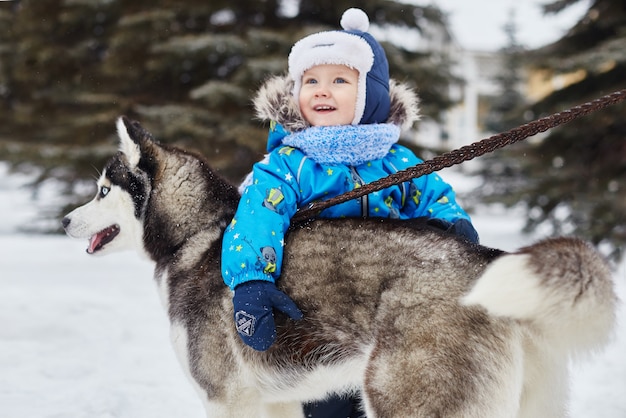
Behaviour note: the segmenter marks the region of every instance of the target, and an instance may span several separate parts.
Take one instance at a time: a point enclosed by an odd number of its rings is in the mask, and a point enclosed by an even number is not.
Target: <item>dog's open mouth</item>
[[[103,248],[103,246],[110,242],[119,234],[120,230],[119,225],[112,225],[95,234],[90,238],[89,245],[87,249],[87,253],[92,254],[98,251]]]

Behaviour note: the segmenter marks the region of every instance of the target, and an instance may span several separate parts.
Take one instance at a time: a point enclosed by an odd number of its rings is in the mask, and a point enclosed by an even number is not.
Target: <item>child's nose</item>
[[[316,97],[327,97],[330,95],[328,86],[323,83],[319,83],[316,87],[315,94]]]

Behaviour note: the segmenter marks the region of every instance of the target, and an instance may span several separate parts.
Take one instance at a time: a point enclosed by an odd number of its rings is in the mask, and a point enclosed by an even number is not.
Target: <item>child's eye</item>
[[[340,84],[347,83],[347,79],[346,81],[344,78],[338,77],[340,78],[335,79],[335,83]]]
[[[303,84],[316,84],[317,82],[317,80],[312,78],[308,78],[310,79],[305,79]]]

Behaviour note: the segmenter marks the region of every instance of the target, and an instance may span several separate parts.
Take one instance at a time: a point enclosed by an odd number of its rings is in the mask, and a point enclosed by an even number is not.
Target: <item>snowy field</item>
[[[102,258],[89,257],[85,252],[86,244],[61,236],[33,236],[16,233],[16,225],[28,222],[35,214],[36,203],[18,186],[25,180],[21,177],[7,176],[5,168],[0,164],[0,213],[3,221],[0,227],[0,381],[0,417],[62,418],[199,418],[205,415],[193,389],[180,369],[168,339],[168,324],[151,277],[151,266],[131,253],[122,253]],[[623,306],[619,312],[619,325],[614,342],[605,350],[582,364],[573,368],[571,414],[572,418],[625,418],[626,414],[626,313]],[[473,216],[483,244],[510,251],[532,240],[517,233],[524,221],[512,211],[492,209]],[[626,265],[622,264],[615,272],[620,297],[626,300]],[[443,176],[459,189],[473,187],[454,172],[447,172]]]

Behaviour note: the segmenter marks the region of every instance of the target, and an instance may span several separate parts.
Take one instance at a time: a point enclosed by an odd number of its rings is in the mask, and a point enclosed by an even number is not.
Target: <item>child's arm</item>
[[[456,200],[456,195],[452,187],[447,183],[435,172],[404,183],[408,192],[401,210],[403,217],[408,218],[428,217],[432,219],[435,225],[454,233],[462,236],[473,242],[478,242],[478,235],[473,227],[469,216]],[[422,161],[406,148],[404,148],[400,158],[393,162],[401,170],[416,165]]]
[[[435,173],[412,180],[409,187],[414,203],[416,193],[418,196],[416,205],[404,205],[407,210],[414,210],[417,215],[446,220],[453,223],[460,219],[470,220],[469,216],[459,204],[456,200],[456,195],[452,187],[447,183],[437,174]]]
[[[274,319],[274,309],[280,310],[293,319],[300,319],[303,315],[292,300],[275,286],[274,282],[280,275],[283,254],[284,236],[298,205],[298,188],[291,185],[296,183],[289,181],[292,176],[290,169],[280,154],[270,156],[254,166],[251,182],[244,190],[235,216],[224,234],[222,250],[222,272],[225,283],[234,290],[233,301],[235,326],[242,340],[249,346],[256,350],[263,351],[269,348],[276,338]]]
[[[437,226],[446,225],[444,229],[450,232],[463,237],[472,242],[478,243],[478,235],[472,224],[469,216],[456,200],[456,196],[453,188],[439,176],[434,173],[429,175],[413,180],[410,185],[409,189],[414,195],[412,199],[413,204],[405,205],[405,209],[412,211],[412,214],[406,214],[411,218],[423,216],[433,219]],[[417,205],[414,204],[417,199]]]
[[[244,189],[235,217],[225,231],[222,252],[222,273],[225,283],[232,289],[243,282],[259,280],[273,282],[279,277],[282,263],[284,235],[289,226],[291,218],[298,208],[299,193],[294,176],[284,157],[277,153],[271,153],[269,158],[254,165],[251,184]]]

